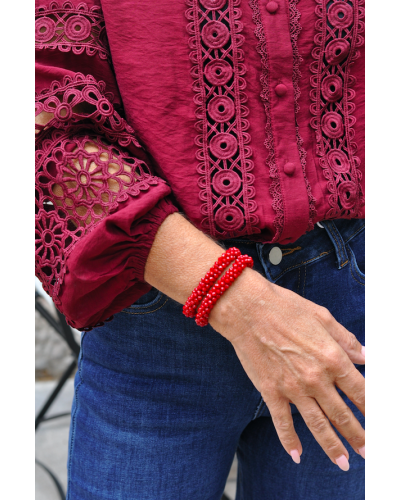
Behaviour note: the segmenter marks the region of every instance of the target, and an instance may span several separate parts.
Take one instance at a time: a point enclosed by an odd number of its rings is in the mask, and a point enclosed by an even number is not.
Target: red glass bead
[[[206,326],[208,323],[208,318],[211,311],[217,301],[220,297],[230,286],[246,267],[253,267],[253,259],[246,255],[240,255],[240,251],[236,249],[235,251],[236,260],[234,260],[233,265],[226,272],[211,288],[207,295],[203,300],[198,309],[195,319],[196,323],[200,326]]]
[[[235,278],[235,274],[232,270],[238,268],[236,259],[240,257],[245,258],[245,256],[241,256],[240,250],[235,247],[231,247],[220,256],[203,278],[199,281],[199,285],[195,288],[183,307],[183,313],[189,317],[199,316],[203,316],[202,325],[206,325],[208,321],[209,309],[211,310],[217,300],[230,285]],[[227,270],[224,276],[218,280],[222,273],[231,264],[231,268]],[[207,301],[209,307],[205,308]],[[212,289],[214,293],[209,293]],[[198,309],[196,316],[196,308]],[[205,296],[207,300],[205,301]]]

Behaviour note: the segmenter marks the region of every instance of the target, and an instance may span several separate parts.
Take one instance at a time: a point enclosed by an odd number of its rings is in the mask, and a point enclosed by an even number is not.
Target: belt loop
[[[349,259],[346,250],[345,243],[341,235],[333,221],[323,221],[322,224],[334,246],[337,258],[338,269],[342,269],[344,267],[349,263]]]

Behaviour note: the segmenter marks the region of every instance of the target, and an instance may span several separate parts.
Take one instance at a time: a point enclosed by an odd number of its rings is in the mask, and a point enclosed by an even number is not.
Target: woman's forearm
[[[158,230],[146,263],[144,277],[147,282],[181,304],[185,302],[200,280],[225,250],[209,237],[196,228],[179,213],[174,213],[166,218]],[[241,288],[242,283],[248,280],[250,275],[255,272],[250,269],[246,268],[241,275],[235,282],[234,287]],[[229,290],[217,301],[222,302]]]

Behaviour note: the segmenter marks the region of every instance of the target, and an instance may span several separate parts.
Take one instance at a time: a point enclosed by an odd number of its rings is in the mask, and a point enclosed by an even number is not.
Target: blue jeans
[[[182,314],[182,306],[154,288],[137,302],[116,316],[112,322],[83,335],[71,420],[68,466],[68,500],[220,500],[235,452],[239,462],[237,500],[364,500],[364,460],[344,441],[350,456],[350,472],[344,472],[331,462],[310,433],[296,407],[292,405],[294,424],[303,446],[302,464],[296,465],[280,444],[267,407],[244,371],[231,344],[209,326],[202,328]],[[337,220],[323,223],[324,228],[317,227],[290,245],[265,245],[243,240],[226,240],[225,247],[235,246],[254,258],[254,268],[269,280],[329,309],[334,316],[364,344],[364,220]],[[275,266],[267,259],[272,246],[279,246],[283,254],[281,262]],[[343,398],[364,426],[364,418],[343,393]]]

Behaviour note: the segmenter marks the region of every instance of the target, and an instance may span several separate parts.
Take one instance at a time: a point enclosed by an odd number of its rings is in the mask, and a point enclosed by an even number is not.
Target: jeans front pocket
[[[365,229],[364,229],[359,233],[347,243],[346,247],[350,261],[353,276],[355,279],[360,281],[360,285],[365,283]]]
[[[122,311],[123,312],[129,314],[149,314],[154,312],[160,309],[165,305],[168,300],[168,297],[160,291],[154,287],[152,287],[151,290],[138,299],[135,303],[130,306]]]

